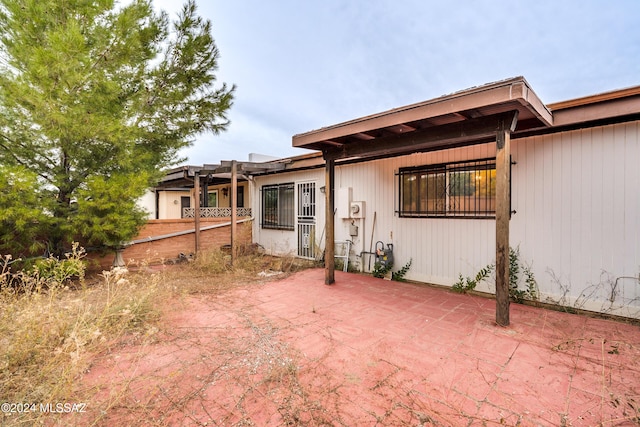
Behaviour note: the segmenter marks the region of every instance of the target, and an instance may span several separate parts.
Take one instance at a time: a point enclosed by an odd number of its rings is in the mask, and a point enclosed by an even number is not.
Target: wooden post
[[[231,193],[230,197],[231,217],[231,264],[233,265],[236,255],[237,247],[236,249],[237,229],[237,163],[234,159],[231,163]]]
[[[334,222],[334,176],[335,160],[332,158],[325,158],[325,187],[326,211],[325,215],[326,227],[325,254],[325,285],[332,285],[335,281],[335,245]]]
[[[195,239],[195,251],[196,255],[199,251],[200,245],[200,199],[201,201],[200,192],[200,172],[196,170],[194,178],[194,200],[195,204],[194,209],[194,217]]]
[[[517,111],[511,119],[501,119],[496,137],[497,150],[496,155],[496,273],[496,323],[501,326],[508,326],[510,322],[509,315],[510,300],[509,295],[509,224],[511,212],[510,195],[510,134],[515,128],[517,121]]]

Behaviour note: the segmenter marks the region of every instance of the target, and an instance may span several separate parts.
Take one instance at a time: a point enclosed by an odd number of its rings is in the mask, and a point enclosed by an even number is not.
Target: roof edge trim
[[[633,87],[625,88],[582,97],[548,104],[547,108],[553,112],[560,110],[588,105],[603,102],[616,100],[627,97],[640,95],[640,86],[635,86]]]

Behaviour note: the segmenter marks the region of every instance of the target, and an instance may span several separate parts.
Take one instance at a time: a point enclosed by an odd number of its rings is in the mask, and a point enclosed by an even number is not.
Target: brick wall
[[[123,256],[125,263],[132,264],[145,262],[151,264],[158,264],[178,257],[181,252],[187,255],[195,252],[195,233],[191,232],[183,235],[147,242],[135,244],[125,249]],[[219,248],[224,245],[229,245],[231,241],[230,236],[231,226],[227,225],[209,230],[201,230],[210,226],[231,222],[229,218],[201,218],[200,223],[200,246],[202,251]],[[169,234],[181,231],[194,230],[194,219],[165,219],[163,220],[149,220],[133,240],[137,240]],[[237,244],[250,244],[252,240],[251,222],[245,222],[237,225],[238,239]],[[109,253],[103,256],[96,254],[90,254],[88,258],[98,264],[101,269],[109,269],[114,259],[114,253]]]

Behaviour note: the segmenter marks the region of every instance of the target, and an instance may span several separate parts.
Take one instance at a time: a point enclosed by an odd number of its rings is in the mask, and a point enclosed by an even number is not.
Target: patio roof
[[[335,263],[334,259],[335,229],[335,180],[334,173],[336,161],[344,160],[365,161],[377,158],[403,155],[496,141],[496,323],[505,326],[509,324],[508,263],[510,204],[510,141],[511,133],[547,128],[553,125],[553,117],[550,111],[540,100],[522,76],[484,85],[423,102],[395,109],[302,134],[293,136],[293,146],[322,151],[325,164],[326,203],[325,284],[329,285],[335,282]]]
[[[553,118],[551,112],[540,100],[522,76],[468,89],[433,99],[293,136],[293,146],[336,153],[335,158],[359,157],[364,158],[383,155],[407,154],[407,152],[428,151],[452,146],[486,142],[495,140],[495,123],[506,114],[516,112],[517,124],[514,133],[553,126]]]
[[[207,178],[208,184],[214,184],[228,183],[231,179],[231,165],[232,161],[221,161],[221,164],[205,164],[201,166],[195,166],[191,165],[178,167],[168,170],[156,187],[165,189],[170,188],[193,187],[196,174]],[[238,179],[247,180],[246,176],[255,173],[264,173],[283,170],[290,160],[284,161],[257,162],[243,161],[237,162]]]

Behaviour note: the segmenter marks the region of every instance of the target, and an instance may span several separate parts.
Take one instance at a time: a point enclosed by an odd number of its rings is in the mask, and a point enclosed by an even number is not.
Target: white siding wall
[[[181,197],[191,197],[191,191],[158,191],[159,219],[177,219],[181,218]]]
[[[640,122],[635,122],[512,140],[512,158],[517,164],[512,167],[512,208],[516,211],[511,220],[510,240],[512,248],[519,247],[522,260],[531,266],[539,285],[543,301],[631,317],[640,317]],[[370,251],[374,212],[377,218],[372,240],[393,243],[396,269],[413,260],[407,279],[450,286],[457,281],[459,275],[474,276],[480,268],[495,261],[495,221],[491,219],[401,218],[396,215],[398,192],[396,172],[404,167],[495,157],[495,143],[470,147],[405,156],[337,167],[335,189],[352,187],[352,201],[366,201],[366,218],[355,220],[336,218],[336,240],[350,239],[349,224],[359,225],[359,233],[353,240],[351,259],[353,265],[358,265],[361,251]],[[318,190],[324,183],[324,169],[258,177],[254,186],[254,239],[272,253],[295,254],[297,240],[296,231],[264,230],[260,228],[260,185],[316,180]],[[317,240],[324,226],[324,199],[318,194]],[[478,290],[495,292],[492,280],[479,285]]]
[[[277,174],[254,177],[254,183],[250,187],[253,193],[251,197],[254,220],[253,225],[253,240],[264,247],[267,253],[278,255],[297,255],[298,230],[279,230],[265,229],[261,228],[262,206],[261,187],[265,185],[282,184],[292,182],[296,184],[295,195],[296,216],[298,197],[297,183],[306,182],[316,182],[316,242],[320,241],[325,222],[325,209],[324,194],[320,193],[320,187],[324,185],[324,168],[312,170]],[[324,241],[321,242],[322,248],[324,248]]]
[[[533,270],[544,294],[543,299],[581,308],[635,317],[640,316],[640,162],[640,123],[634,122],[517,140],[513,141],[513,160],[517,162],[512,171],[513,208],[518,212],[512,217],[510,242],[513,247],[519,245],[523,259],[532,263]]]
[[[493,261],[495,257],[495,221],[491,219],[411,218],[400,218],[395,213],[398,202],[398,183],[395,175],[400,168],[404,167],[470,160],[495,156],[495,144],[485,144],[472,147],[429,153],[423,153],[338,167],[336,171],[336,187],[352,187],[352,201],[366,201],[366,219],[353,221],[359,226],[359,235],[353,239],[352,262],[358,262],[359,253],[370,249],[374,212],[377,218],[373,235],[374,248],[377,241],[393,244],[396,270],[412,259],[412,265],[406,277],[412,280],[452,286],[460,274],[474,276],[478,269]],[[336,240],[350,239],[348,226],[352,220],[336,219]],[[365,269],[369,267],[368,258],[364,257]]]
[[[142,208],[148,213],[147,218],[150,219],[155,219],[156,215],[156,195],[154,191],[148,191],[138,200],[138,205]]]

